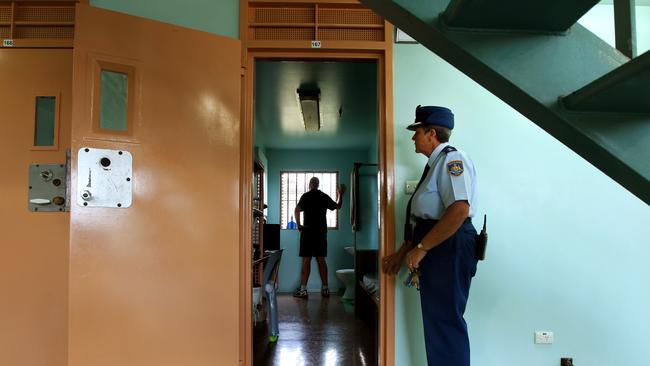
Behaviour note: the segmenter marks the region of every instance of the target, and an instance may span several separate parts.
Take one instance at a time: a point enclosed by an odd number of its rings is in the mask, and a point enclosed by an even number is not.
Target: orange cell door
[[[239,204],[241,44],[236,40],[79,4],[77,8],[73,68],[72,163],[72,198],[70,226],[69,366],[104,365],[237,365],[239,353],[239,278]],[[129,151],[133,157],[132,204],[129,208],[84,207],[77,203],[77,151],[86,147]],[[117,99],[117,122],[111,121],[114,103]]]

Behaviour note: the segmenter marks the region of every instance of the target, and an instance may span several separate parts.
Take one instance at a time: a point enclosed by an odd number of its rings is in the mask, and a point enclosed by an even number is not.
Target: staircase
[[[650,205],[650,51],[631,60],[575,22],[599,1],[589,0],[359,0],[364,4],[490,91],[634,194],[646,203]]]

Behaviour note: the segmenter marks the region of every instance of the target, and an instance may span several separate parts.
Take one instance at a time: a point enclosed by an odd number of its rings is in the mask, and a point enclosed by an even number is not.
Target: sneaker
[[[306,290],[307,289],[303,289],[299,288],[294,292],[293,297],[300,298],[308,298],[308,294]]]
[[[327,288],[323,288],[322,287],[321,292],[322,297],[328,298],[330,295],[329,289]]]

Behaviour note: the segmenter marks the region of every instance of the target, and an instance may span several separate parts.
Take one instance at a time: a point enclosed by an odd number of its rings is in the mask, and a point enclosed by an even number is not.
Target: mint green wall
[[[239,0],[193,0],[189,1],[167,0],[90,0],[90,4],[94,6],[169,23],[234,38],[239,38]]]
[[[268,223],[279,223],[280,203],[280,172],[287,170],[291,171],[312,170],[332,170],[339,171],[339,182],[350,186],[350,175],[355,161],[365,161],[367,154],[365,150],[289,150],[267,149],[266,154],[268,161],[268,189],[267,193],[269,198],[267,213]],[[335,276],[335,270],[345,268],[353,268],[353,257],[342,248],[352,245],[354,238],[351,230],[349,216],[349,192],[345,195],[342,208],[339,212],[339,229],[328,231],[328,256],[329,278],[330,288],[335,291],[342,285]],[[295,230],[281,230],[281,247],[285,249],[279,273],[279,292],[290,292],[298,288],[301,266],[301,261],[298,256],[299,242],[299,232]],[[312,270],[308,285],[309,291],[320,291],[321,283],[316,264],[315,259],[312,264]]]
[[[594,7],[578,21],[579,23],[587,28],[613,47],[615,47],[615,37],[614,12],[612,4],[599,4]],[[650,50],[650,6],[646,5],[637,5],[635,8],[636,22],[636,30],[637,52],[638,55]]]
[[[490,241],[486,261],[479,264],[478,274],[473,283],[466,316],[470,330],[473,366],[525,365],[530,366],[556,366],[563,356],[573,357],[576,365],[650,365],[650,353],[646,351],[647,326],[650,322],[650,281],[650,266],[646,265],[650,254],[650,207],[628,192],[490,93],[421,46],[395,44],[394,55],[396,238],[399,242],[407,197],[404,193],[405,180],[418,180],[425,157],[416,155],[406,127],[417,104],[436,104],[450,107],[456,115],[456,126],[450,142],[471,154],[477,168],[479,183],[478,217],[488,212]],[[426,365],[418,292],[396,284],[395,312],[396,326],[396,365]],[[533,345],[534,330],[546,330],[555,332],[555,343],[551,345]]]

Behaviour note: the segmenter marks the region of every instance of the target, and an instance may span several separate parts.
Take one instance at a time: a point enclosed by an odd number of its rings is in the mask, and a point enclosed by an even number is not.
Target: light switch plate
[[[554,336],[553,332],[549,331],[536,331],[535,334],[535,344],[552,344],[554,340]]]
[[[407,180],[406,183],[406,189],[405,187],[406,194],[412,194],[415,192],[418,182],[417,180]]]

